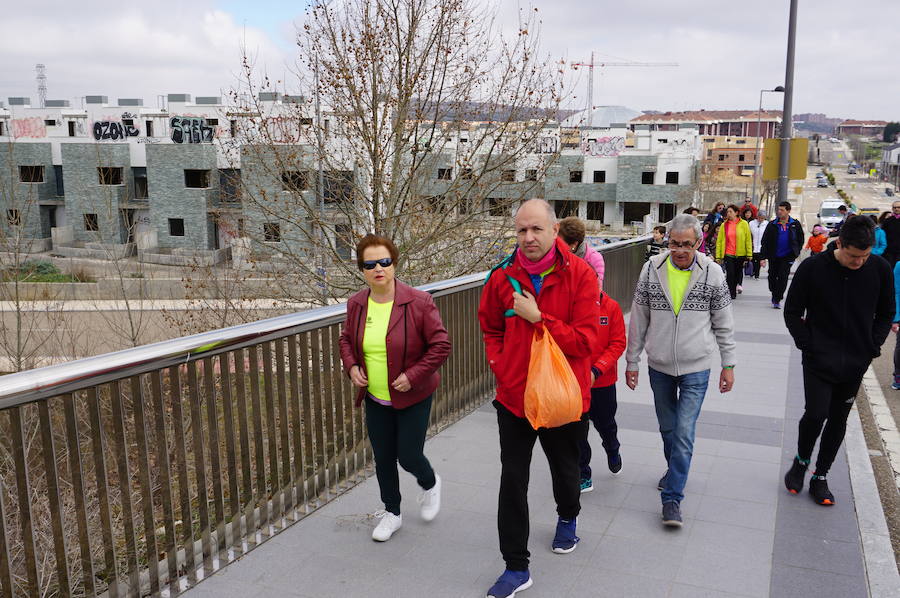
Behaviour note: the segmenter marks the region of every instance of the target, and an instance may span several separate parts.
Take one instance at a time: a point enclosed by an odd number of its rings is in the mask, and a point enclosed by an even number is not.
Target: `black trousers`
[[[834,460],[845,435],[847,419],[863,377],[845,382],[835,383],[824,380],[819,374],[804,367],[803,371],[805,402],[805,411],[799,422],[798,455],[801,459],[809,460],[820,433],[821,437],[818,456],[816,461],[815,472],[820,475],[826,475]]]
[[[745,258],[726,255],[724,258],[724,262],[727,285],[732,299],[736,298],[737,294],[736,289],[737,285],[742,283],[743,279],[743,274],[742,270]]]
[[[557,428],[534,430],[527,419],[516,416],[495,400],[493,404],[497,411],[501,456],[501,475],[498,506],[498,529],[501,554],[509,570],[524,570],[528,568],[530,554],[527,547],[529,534],[529,511],[527,497],[533,448],[538,438],[549,463],[553,492],[559,517],[566,519],[576,518],[580,511],[579,442],[587,425],[587,418]]]
[[[615,384],[609,386],[591,389],[591,404],[589,412],[589,418],[602,439],[602,445],[608,457],[614,456],[619,453],[620,445],[617,436],[617,427],[615,416],[617,410],[616,389]],[[580,451],[579,466],[581,479],[589,479],[593,476],[590,464],[592,456],[592,450],[588,440],[589,426],[584,426],[584,433],[580,442]]]
[[[781,302],[783,298],[788,285],[788,278],[791,266],[795,259],[787,257],[781,258],[778,257],[768,258],[768,282],[772,302]]]
[[[761,271],[761,253],[757,252],[754,252],[752,257],[753,271],[753,277],[758,279]]]
[[[893,355],[893,383],[900,383],[900,334],[895,334],[895,347]]]
[[[367,397],[365,403],[367,428],[375,459],[376,473],[382,500],[386,510],[396,515],[400,514],[401,497],[397,464],[407,471],[414,475],[420,487],[427,489],[432,488],[436,482],[434,471],[423,451],[432,402],[432,395],[423,401],[404,409],[398,409],[380,404]]]

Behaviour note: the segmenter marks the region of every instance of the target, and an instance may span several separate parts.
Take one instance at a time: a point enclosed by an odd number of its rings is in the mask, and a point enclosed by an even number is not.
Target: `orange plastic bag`
[[[524,407],[526,417],[534,429],[558,427],[579,420],[582,414],[582,395],[580,386],[565,356],[547,329],[542,332],[535,330],[532,342],[529,366],[524,395]]]

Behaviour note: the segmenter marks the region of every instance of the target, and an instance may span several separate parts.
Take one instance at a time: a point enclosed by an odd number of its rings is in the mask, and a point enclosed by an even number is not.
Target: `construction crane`
[[[627,61],[611,62],[607,61],[601,62],[595,62],[594,53],[592,51],[590,62],[586,63],[580,62],[574,62],[570,65],[576,70],[580,67],[586,67],[589,69],[588,86],[588,105],[587,110],[588,114],[588,118],[592,118],[593,104],[594,74],[594,68],[598,67],[602,68],[607,67],[676,67],[680,64],[673,62],[643,62]]]

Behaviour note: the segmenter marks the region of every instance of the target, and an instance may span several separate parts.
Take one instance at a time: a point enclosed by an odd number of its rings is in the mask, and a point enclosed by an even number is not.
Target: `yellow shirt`
[[[368,391],[371,395],[384,402],[391,402],[388,375],[386,341],[386,337],[393,301],[385,303],[377,303],[370,297],[368,301],[368,305],[362,345],[368,381]]]
[[[678,315],[682,305],[685,293],[689,283],[691,275],[691,270],[682,270],[676,267],[670,258],[666,260],[667,266],[668,281],[669,289],[672,300],[674,313]]]

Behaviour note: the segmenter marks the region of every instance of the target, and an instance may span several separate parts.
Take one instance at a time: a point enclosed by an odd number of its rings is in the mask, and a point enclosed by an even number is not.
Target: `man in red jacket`
[[[621,472],[622,462],[615,418],[617,407],[616,389],[617,373],[617,362],[626,349],[626,338],[624,318],[619,304],[606,294],[601,293],[598,318],[600,326],[599,338],[596,346],[601,352],[591,369],[594,380],[591,390],[589,417],[601,438],[603,447],[606,453],[609,470],[616,476]],[[589,427],[586,426],[580,445],[580,487],[582,493],[593,491],[591,463],[592,451],[587,438]]]
[[[522,203],[515,217],[517,247],[513,254],[490,273],[481,297],[479,315],[487,357],[497,381],[495,406],[498,420],[502,467],[498,511],[499,544],[507,568],[488,592],[488,597],[506,598],[532,585],[528,567],[530,554],[527,547],[529,531],[527,496],[532,452],[535,441],[539,439],[549,464],[559,519],[551,550],[558,553],[570,553],[580,540],[576,535],[576,518],[580,510],[579,444],[587,424],[586,418],[555,428],[534,430],[524,414],[524,393],[528,372],[532,339],[536,328],[549,331],[565,355],[582,389],[583,413],[588,411],[590,403],[591,368],[599,331],[598,307],[599,293],[596,274],[586,262],[572,255],[566,244],[557,237],[559,227],[552,207],[544,200],[534,199]]]

